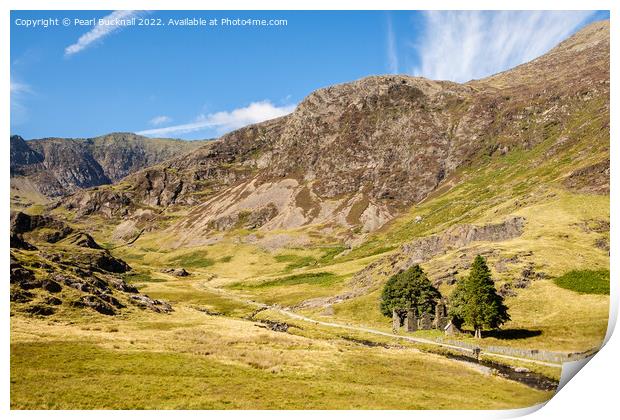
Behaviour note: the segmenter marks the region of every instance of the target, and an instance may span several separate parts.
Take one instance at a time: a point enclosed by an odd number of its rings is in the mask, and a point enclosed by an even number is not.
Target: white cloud
[[[18,95],[26,93],[32,93],[31,89],[29,85],[12,81],[10,81],[10,91],[11,95]]]
[[[394,74],[398,73],[399,64],[397,51],[396,48],[396,41],[391,18],[388,14],[387,21],[387,49],[388,67],[390,72]]]
[[[124,27],[118,20],[130,19],[140,14],[138,11],[126,10],[119,11],[116,11],[102,18],[106,21],[105,25],[96,24],[93,29],[83,35],[73,44],[65,48],[65,56],[70,56],[85,49],[95,42],[102,39],[107,36]]]
[[[11,80],[10,83],[10,99],[11,121],[14,124],[22,124],[27,118],[27,110],[23,102],[24,98],[28,95],[34,94],[31,88],[29,85]]]
[[[425,23],[424,34],[416,49],[421,63],[412,70],[412,74],[438,80],[448,80],[463,82],[492,75],[531,60],[545,53],[576,30],[581,23],[594,12],[588,11],[456,11],[424,11]]]
[[[231,111],[223,111],[205,115],[201,114],[192,122],[184,124],[140,131],[137,134],[148,136],[167,136],[183,134],[209,129],[214,131],[218,134],[222,134],[244,126],[283,116],[290,113],[295,109],[295,105],[288,105],[280,107],[273,105],[270,101],[266,101],[254,102],[246,107],[235,109]]]
[[[149,124],[156,126],[158,126],[164,124],[170,123],[172,120],[171,118],[165,115],[160,115],[162,116],[157,116],[153,118],[149,121]]]

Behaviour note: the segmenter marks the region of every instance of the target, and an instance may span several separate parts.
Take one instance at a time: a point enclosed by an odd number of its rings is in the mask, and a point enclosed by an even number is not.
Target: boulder
[[[79,301],[77,306],[83,306],[88,307],[102,314],[107,315],[115,315],[116,313],[113,307],[109,304],[105,302],[98,297],[93,295],[86,295],[81,297]]]
[[[62,286],[58,283],[56,281],[49,279],[45,279],[47,280],[42,281],[42,285],[41,287],[45,290],[51,293],[57,293],[61,291],[62,290]]]
[[[179,277],[185,277],[190,275],[189,271],[188,273],[184,268],[167,268],[161,270],[162,273],[169,274]]]
[[[24,290],[18,289],[11,289],[10,297],[10,301],[12,302],[23,303],[31,301],[34,297],[35,296],[31,293]]]
[[[62,304],[62,301],[58,298],[51,296],[45,300],[45,304],[57,306]]]
[[[163,301],[152,299],[146,295],[135,294],[130,296],[136,305],[143,309],[149,309],[155,312],[161,313],[165,313],[173,311],[172,306],[167,303]]]
[[[27,312],[34,315],[48,316],[51,315],[55,312],[55,308],[42,304],[35,304],[25,309]]]
[[[110,253],[105,252],[100,254],[94,258],[91,265],[101,270],[113,273],[124,273],[131,270],[131,267],[127,263],[120,259],[113,257]]]

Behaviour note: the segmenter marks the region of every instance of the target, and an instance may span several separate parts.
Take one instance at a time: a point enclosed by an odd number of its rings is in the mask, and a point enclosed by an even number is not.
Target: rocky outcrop
[[[415,240],[402,246],[399,255],[399,260],[404,261],[402,269],[406,269],[413,265],[421,263],[431,258],[444,253],[452,249],[456,249],[464,247],[473,242],[485,241],[494,242],[504,241],[518,237],[522,234],[525,224],[524,217],[514,216],[500,223],[483,225],[484,226],[466,225],[456,226],[439,235],[433,235]]]
[[[503,222],[479,226],[471,225],[461,225],[450,228],[443,233],[417,239],[401,246],[397,251],[375,261],[354,275],[349,283],[349,290],[335,296],[308,299],[295,307],[301,309],[324,307],[342,302],[366,294],[372,289],[381,284],[391,276],[405,270],[414,265],[426,262],[433,258],[444,254],[451,250],[462,248],[475,242],[495,242],[504,241],[516,238],[522,235],[525,224],[525,218],[514,215]],[[469,268],[469,262],[473,260],[476,254],[462,253],[460,259],[465,265],[454,265],[449,271],[439,275],[435,273],[432,277],[436,286],[441,282],[451,283],[460,269]],[[525,271],[523,275],[530,279],[533,274]],[[479,251],[480,254],[488,254],[484,251]]]
[[[80,247],[94,249],[102,249],[102,247],[96,242],[92,236],[87,233],[83,232],[79,232],[67,238],[66,241],[68,243]]]
[[[378,278],[385,279],[416,264],[421,264],[435,257],[446,253],[452,250],[462,248],[474,242],[495,242],[504,241],[516,238],[522,235],[525,224],[525,218],[514,216],[502,222],[480,226],[470,225],[461,225],[450,228],[444,233],[417,239],[405,244],[397,251],[384,258],[377,260],[358,273],[352,278],[351,283],[355,288],[363,288],[374,284]]]
[[[563,185],[568,189],[575,192],[589,194],[598,194],[600,195],[609,194],[610,190],[610,160],[604,161],[581,168],[574,171],[563,181]]]
[[[23,239],[22,235],[21,235],[17,233],[11,232],[10,239],[10,248],[22,249],[27,250],[36,250],[37,248],[33,245]]]
[[[39,238],[49,243],[54,243],[61,240],[73,232],[73,229],[65,224],[65,223],[48,216],[36,215],[31,215],[21,212],[16,212],[11,215],[11,221],[10,225],[11,233],[11,248],[18,248],[28,250],[35,250],[38,249],[23,238],[24,234],[44,228],[46,229],[38,234]]]
[[[140,294],[137,288],[125,282],[121,275],[132,269],[124,260],[115,257],[107,250],[103,249],[88,233],[80,231],[75,232],[72,228],[49,216],[34,216],[19,212],[12,215],[11,226],[11,263],[10,268],[11,300],[24,311],[33,315],[48,316],[57,312],[55,307],[64,303],[74,308],[90,309],[105,315],[115,315],[129,304],[159,312],[167,312],[173,309],[166,303],[153,300]],[[41,232],[53,232],[68,231],[73,233],[59,240],[50,242],[47,235]],[[46,302],[23,307],[18,305],[30,303],[38,297]],[[30,244],[31,239],[37,246]],[[61,293],[57,296],[49,296]]]
[[[22,171],[25,166],[40,164],[43,160],[43,156],[39,153],[29,147],[26,141],[21,137],[16,135],[10,137],[10,170],[11,176],[24,174]]]
[[[40,228],[46,228],[60,230],[66,230],[67,226],[64,222],[54,219],[53,217],[40,215],[30,215],[23,212],[16,212],[11,215],[10,227],[12,233],[21,234],[33,231]]]
[[[95,255],[69,255],[63,252],[24,256],[18,253],[12,254],[10,279],[11,285],[11,301],[17,304],[26,304],[38,296],[46,297],[49,305],[60,305],[64,303],[74,308],[90,309],[105,315],[115,315],[131,304],[140,308],[152,310],[156,312],[168,312],[172,310],[171,306],[165,302],[154,300],[140,294],[137,288],[125,282],[117,275],[128,270],[129,266],[121,260],[103,252]],[[40,310],[26,305],[23,310],[32,314],[48,316],[57,311],[43,304],[47,310]],[[63,291],[62,295],[50,296],[50,294],[57,294]]]

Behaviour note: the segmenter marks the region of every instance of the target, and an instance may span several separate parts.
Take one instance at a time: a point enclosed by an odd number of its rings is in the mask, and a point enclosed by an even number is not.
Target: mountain
[[[609,21],[588,26],[536,60],[491,77],[462,84],[404,76],[375,76],[314,91],[289,115],[237,130],[190,150],[173,152],[165,147],[185,144],[146,140],[124,141],[11,139],[12,179],[11,226],[11,360],[17,408],[257,408],[308,408],[308,400],[322,408],[440,408],[515,408],[548,401],[561,375],[561,364],[596,353],[605,337],[609,316],[610,206]],[[463,325],[464,333],[446,338],[441,330],[404,331],[380,311],[382,290],[392,276],[419,264],[450,309],[452,293],[479,255],[485,258],[498,293],[503,297],[511,319],[498,329],[486,328],[481,339],[467,335],[473,325]],[[95,359],[99,377],[85,399],[84,362]],[[59,197],[42,205],[20,206],[15,195],[33,197],[41,191]],[[432,314],[422,315],[419,326],[427,328]],[[145,388],[144,373],[151,375],[152,388]],[[162,154],[148,155],[158,143]]]
[[[536,60],[492,77],[463,84],[405,76],[375,76],[318,90],[304,99],[290,115],[234,131],[187,154],[131,174],[118,185],[83,191],[65,200],[66,206],[83,216],[100,211],[107,217],[142,215],[149,209],[155,213],[173,213],[179,208],[192,208],[187,218],[177,221],[177,230],[197,243],[214,232],[242,226],[254,229],[271,230],[318,226],[320,231],[373,232],[434,192],[449,188],[459,182],[463,170],[519,150],[531,150],[557,135],[555,146],[547,158],[560,154],[580,140],[573,127],[575,115],[587,108],[600,115],[608,115],[609,75],[608,23],[595,23]],[[608,127],[607,122],[600,129],[598,140],[606,139]],[[598,164],[605,166],[605,158]]]
[[[291,272],[325,276],[339,286],[328,291],[310,282],[285,303],[312,311],[332,305],[374,307],[380,288],[390,275],[421,263],[436,286],[449,289],[477,254],[486,256],[506,297],[532,285],[534,279],[545,279],[588,264],[604,270],[609,260],[609,23],[591,24],[538,59],[491,77],[462,84],[407,76],[375,76],[317,90],[304,99],[291,114],[231,132],[214,141],[199,144],[165,140],[151,140],[125,133],[87,140],[47,139],[27,142],[12,137],[12,180],[26,180],[48,196],[64,194],[51,207],[34,209],[88,236],[140,271],[194,269],[216,266],[224,274],[221,285],[233,284],[252,295],[254,282]],[[64,231],[46,227],[11,238],[25,253],[50,252],[57,248],[72,249],[73,243],[54,242]],[[284,286],[272,292],[288,296]],[[213,277],[210,268],[197,276]],[[246,256],[229,267],[239,253]],[[274,302],[274,295],[261,296]]]
[[[80,189],[113,183],[136,171],[195,149],[204,143],[164,139],[152,139],[129,133],[114,133],[108,135],[86,139],[49,138],[27,141],[19,136],[10,136],[10,168],[13,193],[20,195],[20,191],[37,193],[46,197],[58,197],[72,193]]]

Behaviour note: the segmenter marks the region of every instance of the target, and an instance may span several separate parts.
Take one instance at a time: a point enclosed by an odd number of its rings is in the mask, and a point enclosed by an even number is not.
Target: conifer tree
[[[399,311],[402,317],[405,311],[411,309],[415,310],[418,316],[424,313],[432,314],[434,310],[437,300],[441,299],[441,294],[432,284],[422,269],[419,265],[415,265],[407,270],[393,276],[387,281],[382,293],[380,306],[382,314],[391,318],[393,309]]]
[[[503,303],[503,297],[498,294],[485,259],[478,254],[474,261],[468,277],[459,282],[450,299],[450,308],[449,313],[453,318],[455,324],[466,323],[474,328],[474,334],[476,338],[481,338],[482,328],[497,328],[510,319],[507,306]]]

